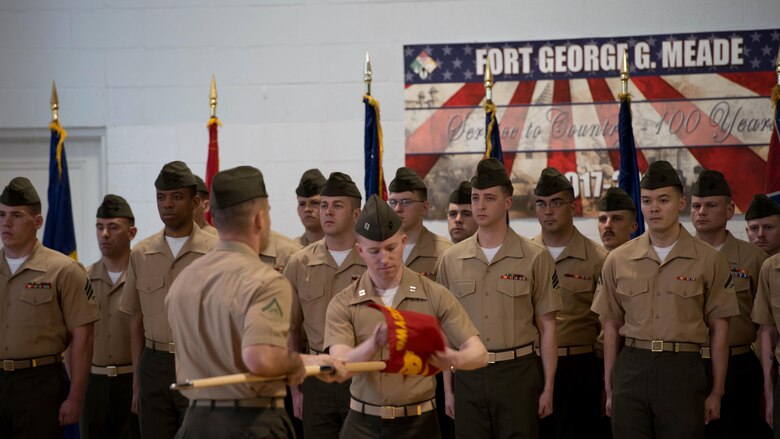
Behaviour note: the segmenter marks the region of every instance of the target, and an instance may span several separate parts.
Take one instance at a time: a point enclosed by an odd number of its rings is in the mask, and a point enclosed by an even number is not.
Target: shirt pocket
[[[593,300],[594,292],[593,281],[590,279],[579,279],[565,276],[559,277],[561,297],[563,304],[563,310],[566,314],[574,312],[580,314],[586,310],[589,310]]]
[[[496,285],[496,290],[500,293],[502,318],[508,320],[514,320],[524,312],[530,311],[530,285],[527,280],[499,279]]]
[[[646,280],[619,280],[616,287],[616,291],[622,307],[625,313],[625,320],[631,320],[635,322],[640,322],[646,319],[648,305],[647,301],[648,283]]]
[[[298,289],[298,293],[302,308],[304,311],[304,319],[309,321],[312,325],[317,326],[324,323],[328,302],[325,298],[325,291],[324,286],[321,282],[305,283]]]
[[[672,280],[668,286],[668,297],[669,301],[666,309],[660,311],[671,317],[673,321],[684,322],[695,322],[704,318],[703,311],[704,291],[703,286],[700,281],[694,281]]]
[[[165,308],[164,300],[166,295],[165,282],[165,277],[161,275],[156,276],[148,276],[138,277],[137,284],[142,314],[149,316],[154,316],[164,312]]]
[[[21,316],[24,321],[25,325],[31,325],[37,327],[49,327],[54,325],[55,321],[55,311],[59,311],[53,302],[55,291],[53,288],[48,288],[32,289],[24,289],[19,296],[19,300],[23,302]]]
[[[476,281],[455,281],[450,284],[450,290],[466,311],[472,321],[476,321],[477,311]]]

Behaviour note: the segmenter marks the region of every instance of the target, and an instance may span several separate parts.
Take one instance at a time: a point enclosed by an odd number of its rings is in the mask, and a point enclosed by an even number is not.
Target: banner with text
[[[445,218],[448,197],[461,180],[470,179],[485,149],[484,87],[482,82],[485,66],[489,61],[494,78],[493,101],[498,105],[498,118],[505,161],[516,189],[511,218],[535,217],[532,191],[543,168],[554,165],[573,182],[579,215],[594,216],[597,198],[618,180],[618,156],[619,69],[623,51],[628,51],[633,120],[640,172],[644,172],[653,160],[668,160],[675,166],[688,190],[703,168],[722,171],[730,183],[738,212],[745,212],[754,194],[763,191],[768,146],[773,124],[769,93],[776,82],[775,67],[780,39],[780,29],[563,40],[457,44],[420,44],[404,46],[406,163],[424,178],[429,188],[430,218]]]

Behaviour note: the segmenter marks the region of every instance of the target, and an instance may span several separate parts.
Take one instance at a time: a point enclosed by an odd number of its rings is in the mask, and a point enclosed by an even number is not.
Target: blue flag
[[[367,201],[374,194],[379,195],[383,200],[387,200],[388,195],[384,180],[382,163],[383,147],[383,139],[380,119],[379,102],[369,95],[364,95],[365,113],[364,154],[365,177],[364,182],[365,196]]]
[[[59,122],[55,121],[50,126],[51,132],[50,155],[50,166],[48,192],[48,210],[46,218],[43,242],[44,246],[62,253],[77,260],[75,230],[74,225],[67,163],[64,142],[67,135],[66,131],[60,126]]]
[[[485,104],[486,117],[485,121],[486,131],[485,137],[486,143],[485,158],[495,158],[504,164],[503,154],[500,137],[500,131],[496,115],[497,109],[495,104],[488,100]]]
[[[644,233],[644,221],[641,209],[640,199],[639,172],[636,149],[633,132],[631,111],[630,106],[630,100],[627,96],[626,98],[621,99],[619,117],[619,143],[620,159],[618,183],[618,187],[626,191],[633,201],[637,209],[637,221],[639,226],[636,232],[630,237],[634,238]]]

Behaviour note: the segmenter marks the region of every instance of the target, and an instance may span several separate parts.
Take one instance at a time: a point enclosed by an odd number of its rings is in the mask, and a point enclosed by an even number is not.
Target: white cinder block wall
[[[648,2],[608,0],[421,1],[293,0],[0,0],[0,128],[45,128],[50,119],[49,102],[51,79],[57,79],[63,124],[67,127],[105,127],[107,135],[107,191],[127,197],[138,216],[139,237],[147,236],[162,227],[155,209],[153,182],[163,162],[183,159],[199,174],[205,173],[209,83],[212,73],[217,77],[219,100],[221,168],[250,163],[263,170],[271,196],[273,227],[288,236],[299,234],[293,191],[302,170],[316,166],[326,174],[337,169],[351,174],[362,190],[362,69],[365,50],[371,51],[374,74],[373,94],[381,101],[385,142],[385,171],[391,176],[404,158],[402,45],[406,43],[478,42],[630,35],[776,27],[780,20],[780,3],[776,0],[665,0]],[[528,235],[538,233],[536,221],[517,222],[517,229]],[[596,237],[594,220],[579,222],[589,236]],[[433,223],[432,227],[446,234],[446,225]]]

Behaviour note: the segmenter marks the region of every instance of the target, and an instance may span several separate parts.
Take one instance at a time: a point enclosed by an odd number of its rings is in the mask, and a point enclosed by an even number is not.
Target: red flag
[[[387,366],[383,373],[394,373],[407,375],[432,376],[440,371],[427,361],[433,353],[445,350],[445,344],[438,321],[434,316],[411,311],[398,310],[372,303],[367,306],[380,310],[384,314],[388,330],[388,337],[390,349],[390,356],[389,360],[384,360]]]
[[[219,170],[219,159],[218,136],[218,127],[222,125],[221,121],[215,116],[209,119],[207,125],[209,132],[209,140],[205,183],[210,192],[212,180]],[[213,222],[209,211],[206,215],[206,221],[213,226]]]

